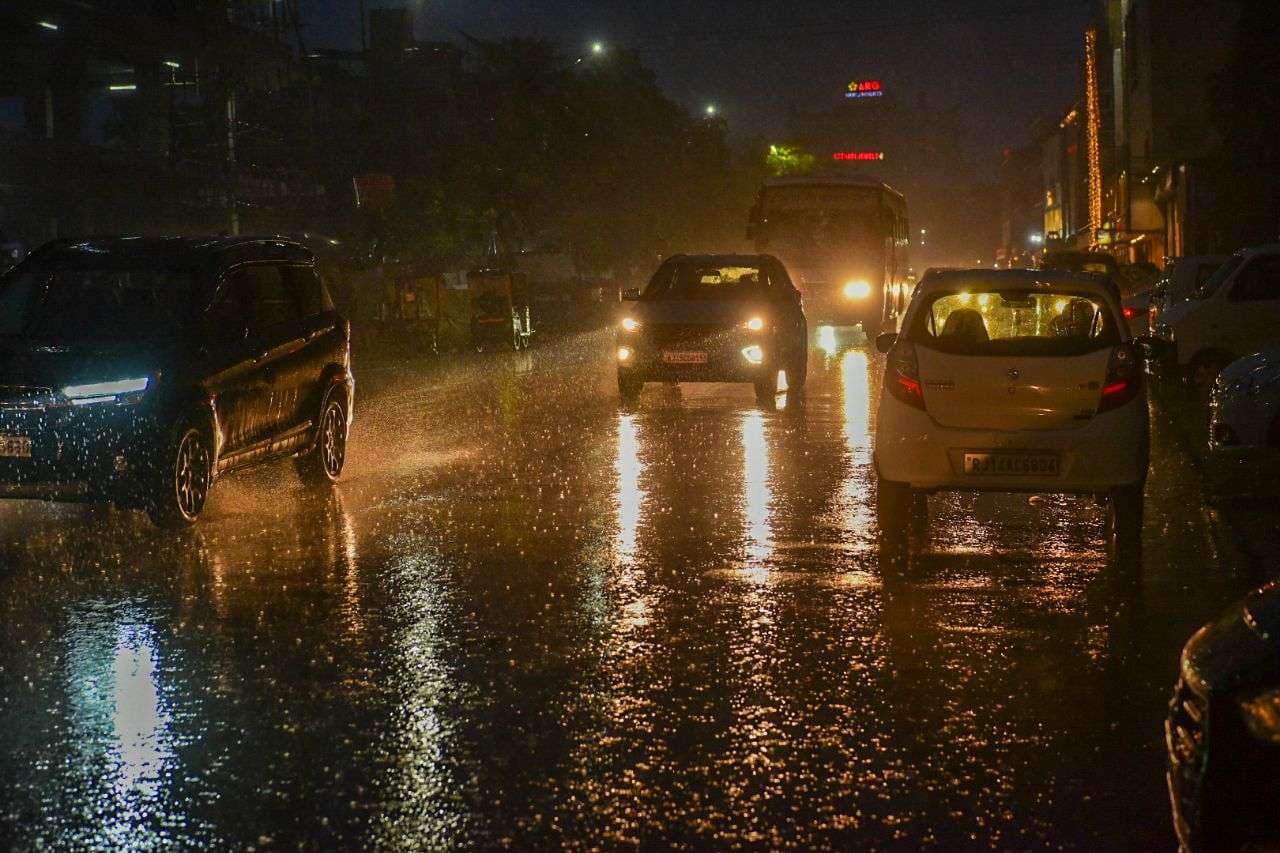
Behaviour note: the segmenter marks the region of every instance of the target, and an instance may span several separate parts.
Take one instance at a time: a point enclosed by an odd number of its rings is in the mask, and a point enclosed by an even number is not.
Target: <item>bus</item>
[[[803,295],[809,322],[836,325],[859,325],[869,339],[882,331],[894,331],[909,299],[911,287],[908,264],[909,227],[904,196],[876,179],[856,176],[803,176],[769,179],[762,188],[750,214],[747,233],[757,252],[779,256]]]

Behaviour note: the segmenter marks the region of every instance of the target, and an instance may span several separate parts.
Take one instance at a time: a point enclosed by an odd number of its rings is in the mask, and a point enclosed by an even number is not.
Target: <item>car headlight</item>
[[[870,296],[872,291],[871,284],[865,280],[853,280],[845,283],[843,287],[843,295],[848,299],[864,299]]]
[[[631,317],[627,317],[622,320],[620,325],[624,331],[633,332],[637,330],[640,325],[638,321]]]
[[[152,381],[148,378],[137,378],[69,386],[62,389],[63,396],[74,405],[88,405],[98,403],[116,402],[122,400],[129,401],[138,398],[148,390]]]
[[[1247,729],[1254,738],[1280,746],[1280,688],[1265,691],[1242,698],[1239,702],[1239,707]]]
[[[757,365],[763,363],[764,357],[764,350],[758,345],[752,345],[742,349],[742,355],[750,364]]]
[[[764,329],[765,325],[764,319],[760,317],[752,317],[743,324],[743,327],[751,331],[760,331]]]
[[[630,347],[622,346],[617,349],[617,358],[619,362],[626,362],[630,361],[634,353]]]

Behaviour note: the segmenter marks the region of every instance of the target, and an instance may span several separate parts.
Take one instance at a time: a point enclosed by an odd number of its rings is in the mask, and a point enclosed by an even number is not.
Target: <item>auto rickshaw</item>
[[[467,284],[470,294],[472,343],[478,351],[501,346],[517,350],[528,347],[532,333],[527,277],[523,273],[489,269],[475,270],[468,276]]]

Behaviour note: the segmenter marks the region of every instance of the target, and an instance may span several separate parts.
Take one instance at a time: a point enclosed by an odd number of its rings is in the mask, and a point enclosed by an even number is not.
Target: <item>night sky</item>
[[[1076,96],[1081,37],[1090,11],[1087,0],[878,0],[838,3],[809,0],[543,0],[535,3],[513,0],[369,0],[369,5],[407,5],[414,9],[419,38],[456,40],[459,29],[481,37],[540,35],[558,42],[566,52],[584,51],[592,40],[635,48],[672,96],[697,111],[714,102],[737,139],[769,138],[785,129],[789,104],[809,108],[839,101],[850,79],[879,78],[888,93],[913,99],[924,93],[932,104],[959,106],[970,131],[978,177],[994,177],[1001,147],[1025,141],[1034,118],[1055,118]],[[356,47],[359,40],[357,0],[303,0],[309,15],[309,41],[321,47]]]

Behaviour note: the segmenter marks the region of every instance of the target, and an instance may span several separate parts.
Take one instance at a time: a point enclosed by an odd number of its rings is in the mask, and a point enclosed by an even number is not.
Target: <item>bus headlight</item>
[[[846,299],[854,300],[865,299],[871,295],[872,289],[871,284],[865,280],[852,280],[845,283],[843,287],[843,294]]]

